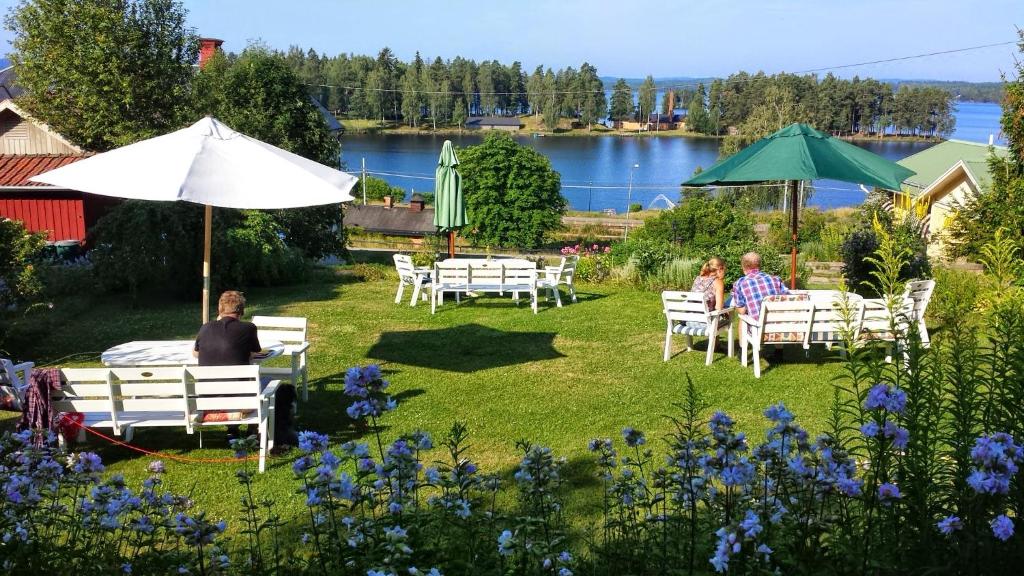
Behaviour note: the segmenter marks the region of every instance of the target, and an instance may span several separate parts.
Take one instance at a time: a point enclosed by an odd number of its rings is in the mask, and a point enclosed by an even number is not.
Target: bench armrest
[[[310,342],[304,342],[295,349],[291,351],[291,355],[294,356],[300,355],[306,352],[310,346]]]
[[[709,312],[709,316],[712,317],[719,316],[731,313],[734,309],[734,307],[727,307],[720,310],[716,310]]]
[[[269,400],[275,396],[280,384],[280,380],[272,380],[263,390],[260,394],[261,398]]]
[[[745,314],[741,314],[743,315],[738,315],[738,317],[741,322],[753,327],[759,327],[759,320]]]

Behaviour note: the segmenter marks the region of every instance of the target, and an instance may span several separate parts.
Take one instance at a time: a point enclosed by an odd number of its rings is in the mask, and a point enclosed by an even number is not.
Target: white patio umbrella
[[[357,181],[356,177],[268,144],[235,131],[214,118],[206,117],[190,127],[103,153],[36,176],[32,180],[82,192],[123,198],[162,201],[187,201],[205,205],[204,250],[203,323],[209,319],[210,261],[213,206],[243,209],[281,209],[339,203],[354,199],[349,192]]]

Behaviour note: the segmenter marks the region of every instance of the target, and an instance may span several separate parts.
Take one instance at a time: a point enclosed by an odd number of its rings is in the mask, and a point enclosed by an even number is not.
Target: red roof
[[[0,186],[37,186],[44,187],[49,185],[28,180],[29,178],[82,159],[87,156],[73,155],[0,155]]]

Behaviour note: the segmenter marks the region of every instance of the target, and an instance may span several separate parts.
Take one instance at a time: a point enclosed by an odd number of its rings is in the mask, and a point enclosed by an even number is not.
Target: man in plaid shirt
[[[759,316],[759,311],[762,300],[770,295],[785,294],[790,293],[779,278],[760,271],[761,259],[757,253],[750,252],[742,256],[741,263],[744,276],[737,280],[733,287],[731,305],[736,307],[738,314],[747,314],[756,320]]]

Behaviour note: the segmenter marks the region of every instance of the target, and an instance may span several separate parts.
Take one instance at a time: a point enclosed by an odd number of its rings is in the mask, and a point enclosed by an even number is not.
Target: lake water
[[[680,183],[689,178],[697,167],[707,168],[717,160],[719,140],[706,138],[601,136],[597,137],[537,137],[518,135],[517,140],[546,156],[561,175],[563,193],[572,208],[578,210],[600,210],[612,208],[621,214],[631,201],[649,207],[661,194],[673,202],[679,198]],[[350,135],[342,137],[343,159],[349,172],[358,173],[364,157],[368,172],[408,191],[433,191],[433,172],[445,137],[424,135]],[[957,129],[952,138],[988,143],[988,134],[998,134],[1001,109],[997,104],[960,103],[957,112]],[[814,182],[815,192],[808,203],[824,208],[859,205],[864,199],[864,193],[855,185],[834,181],[822,180]],[[898,160],[928,148],[932,143],[883,141],[866,141],[855,143],[890,160]],[[482,135],[475,133],[449,137],[458,148],[482,142]]]

